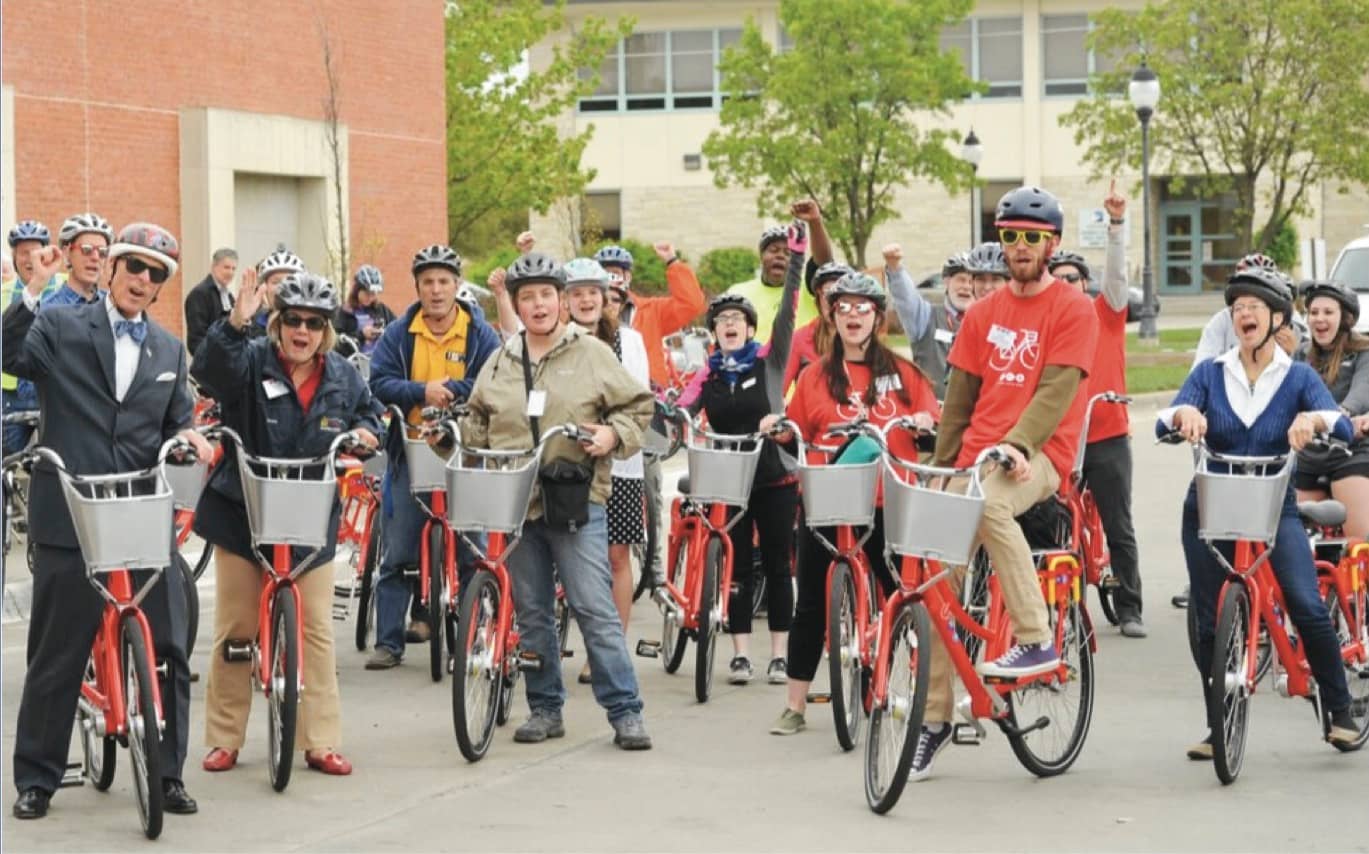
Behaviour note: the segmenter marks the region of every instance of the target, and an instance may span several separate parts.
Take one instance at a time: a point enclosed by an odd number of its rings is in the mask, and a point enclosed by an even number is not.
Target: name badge
[[[955,333],[946,329],[936,329],[934,332],[934,340],[940,343],[947,344],[953,343],[955,338]]]
[[[273,378],[267,378],[261,383],[269,401],[284,395],[288,394],[289,390],[287,386],[280,381]]]
[[[527,404],[527,413],[528,417],[540,417],[544,415],[546,402],[546,391],[538,389],[529,390]]]
[[[752,387],[756,384],[756,377],[751,377],[741,382],[741,389],[748,389]]]

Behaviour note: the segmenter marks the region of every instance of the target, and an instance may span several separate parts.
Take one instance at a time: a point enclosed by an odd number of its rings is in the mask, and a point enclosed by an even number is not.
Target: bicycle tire
[[[504,678],[503,670],[504,662],[490,659],[495,635],[498,628],[501,595],[497,578],[487,570],[478,570],[462,596],[461,612],[458,620],[461,642],[457,644],[453,669],[452,692],[452,708],[454,732],[461,753],[468,762],[475,762],[484,757],[492,741]]]
[[[1117,627],[1120,623],[1116,610],[1114,599],[1114,590],[1100,584],[1097,588],[1097,592],[1100,608],[1109,625]]]
[[[76,723],[81,739],[83,758],[83,777],[98,791],[107,791],[113,783],[117,762],[117,739],[114,735],[98,736],[96,730],[98,719],[103,717],[103,711],[92,707],[82,696],[78,701]],[[95,685],[93,653],[88,661],[83,683]]]
[[[865,788],[868,806],[877,814],[885,814],[898,802],[905,787],[925,714],[931,666],[930,623],[925,607],[919,602],[907,602],[897,611],[890,634],[891,641],[888,653],[889,682],[886,703],[872,708],[865,752]],[[909,666],[901,666],[906,657]],[[896,695],[895,687],[904,689]],[[892,766],[884,765],[892,759]]]
[[[443,599],[445,584],[445,528],[434,521],[429,528],[429,564],[426,618],[429,625],[430,676],[433,682],[440,682],[444,676],[445,660],[442,635],[446,608]]]
[[[634,604],[643,595],[652,589],[652,565],[660,536],[660,517],[659,506],[654,513],[651,501],[646,499],[645,542],[632,548],[638,554],[639,576],[633,595]]]
[[[989,597],[989,574],[991,569],[986,551],[982,547],[976,550],[966,576],[963,580],[961,598],[961,605],[973,619],[982,624],[987,623],[987,612]],[[966,631],[962,642],[971,662],[978,662],[985,643],[979,636]]]
[[[860,651],[856,617],[856,591],[851,568],[843,559],[834,563],[828,588],[827,628],[830,698],[837,741],[844,751],[853,750],[859,740],[863,705]]]
[[[296,602],[289,584],[278,588],[274,595],[271,640],[272,659],[270,665],[271,684],[268,688],[268,771],[272,788],[278,792],[284,791],[290,781],[296,733],[299,695],[298,690],[299,657]]]
[[[194,580],[198,581],[202,577],[208,566],[214,552],[214,544],[205,542],[203,546],[194,566],[192,568]]]
[[[364,652],[368,647],[369,634],[372,624],[372,599],[375,576],[380,561],[380,534],[379,513],[373,511],[367,545],[367,555],[360,582],[357,606],[357,618],[355,630],[355,645],[357,650]]]
[[[1242,767],[1247,733],[1250,692],[1245,685],[1251,608],[1249,594],[1244,584],[1232,580],[1225,588],[1219,604],[1216,635],[1208,683],[1207,710],[1212,740],[1214,770],[1222,783],[1229,785],[1237,779]]]
[[[723,547],[720,534],[711,534],[706,549],[703,582],[699,605],[695,663],[695,696],[699,703],[707,702],[711,692],[717,638],[721,628],[713,613],[720,603]]]
[[[1045,778],[1058,775],[1069,769],[1081,753],[1089,730],[1094,706],[1095,676],[1088,627],[1078,604],[1071,604],[1064,612],[1065,626],[1058,643],[1058,652],[1070,670],[1070,677],[1064,685],[1035,681],[1011,693],[1008,698],[1010,712],[1008,720],[1018,726],[1029,725],[1043,715],[1051,721],[1045,727],[1028,733],[1008,736],[1011,748],[1021,764],[1034,775]],[[1054,713],[1044,715],[1032,712],[1032,699],[1043,698]],[[1064,699],[1071,684],[1078,685],[1078,699],[1069,720],[1070,703]],[[1048,737],[1065,732],[1063,740],[1056,739],[1057,746],[1048,756],[1044,751]],[[1048,606],[1053,639],[1059,618],[1059,611]]]
[[[1196,668],[1201,668],[1200,651],[1198,639],[1197,609],[1190,598],[1189,606],[1185,608],[1186,634],[1192,659]]]
[[[667,611],[663,616],[661,656],[666,674],[674,674],[680,669],[687,646],[688,636],[685,629],[679,627],[676,619]],[[685,581],[688,575],[689,549],[686,542],[679,549],[671,572],[670,583],[676,590],[685,590]]]
[[[163,783],[161,763],[160,736],[155,698],[156,684],[153,680],[153,668],[140,623],[134,613],[127,613],[120,620],[123,657],[124,693],[131,771],[140,821],[145,837],[155,840],[161,833],[163,821]]]
[[[1340,645],[1345,648],[1359,641],[1362,645],[1369,644],[1369,627],[1366,623],[1366,609],[1369,605],[1369,594],[1362,585],[1358,591],[1353,591],[1351,600],[1342,608],[1338,591],[1333,585],[1327,594],[1326,601]],[[1359,733],[1356,740],[1348,744],[1331,742],[1341,752],[1351,752],[1361,749],[1369,740],[1369,656],[1362,656],[1358,662],[1345,661],[1344,651],[1342,656],[1351,697],[1350,713],[1356,724]],[[1369,651],[1369,645],[1361,648]]]
[[[516,688],[520,673],[515,669],[511,675],[505,676],[502,681],[495,719],[496,726],[501,727],[508,723],[512,713],[513,702],[516,692]]]

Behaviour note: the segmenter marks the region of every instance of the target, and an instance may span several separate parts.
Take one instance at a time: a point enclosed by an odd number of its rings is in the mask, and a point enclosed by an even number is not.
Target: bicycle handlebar
[[[216,425],[207,429],[203,434],[210,439],[220,439],[225,436],[231,439],[238,452],[246,461],[271,466],[288,466],[301,467],[321,465],[327,465],[332,469],[337,469],[337,457],[343,453],[352,453],[353,449],[360,448],[373,453],[373,449],[361,442],[358,431],[352,430],[341,433],[333,439],[326,453],[312,458],[281,458],[258,456],[246,451],[240,435],[233,429],[224,425]]]

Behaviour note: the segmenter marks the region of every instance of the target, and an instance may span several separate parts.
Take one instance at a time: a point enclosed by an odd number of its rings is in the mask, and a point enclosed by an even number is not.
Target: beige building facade
[[[634,32],[605,60],[599,89],[562,118],[567,133],[594,127],[583,163],[597,171],[583,209],[561,204],[545,217],[534,214],[533,225],[553,251],[569,255],[586,220],[606,236],[675,241],[691,258],[718,247],[753,246],[761,229],[777,220],[758,215],[753,191],[716,188],[701,145],[717,126],[721,99],[716,68],[718,58],[751,19],[772,44],[787,47],[776,0],[642,0],[614,2],[570,0],[570,28],[587,16],[635,19]],[[929,119],[929,125],[950,128],[961,138],[972,128],[984,146],[978,191],[951,195],[938,187],[919,182],[899,192],[900,216],[877,229],[866,256],[872,264],[885,242],[901,242],[910,267],[918,273],[935,271],[948,254],[967,248],[991,226],[992,208],[1002,193],[1022,183],[1041,185],[1059,196],[1066,209],[1065,245],[1101,264],[1103,250],[1095,224],[1108,181],[1091,179],[1071,130],[1060,127],[1059,120],[1087,91],[1087,75],[1102,66],[1084,45],[1091,14],[1109,6],[1141,7],[1137,0],[981,0],[964,23],[943,32],[943,48],[959,51],[969,75],[987,84],[989,91],[954,106],[948,119]],[[1222,200],[1170,198],[1161,180],[1154,180],[1151,195],[1155,274],[1161,293],[1188,293],[1220,281],[1245,249],[1228,235],[1230,215]],[[1300,237],[1324,237],[1330,257],[1369,222],[1369,192],[1326,187],[1313,194],[1314,213],[1296,224]],[[1118,181],[1134,199],[1127,237],[1129,265],[1137,283],[1143,254],[1139,174],[1121,174]],[[550,50],[545,44],[531,54],[533,67],[545,62]]]

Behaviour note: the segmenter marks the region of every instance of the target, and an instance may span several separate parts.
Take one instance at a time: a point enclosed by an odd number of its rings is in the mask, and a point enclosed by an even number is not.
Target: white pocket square
[[[156,377],[155,382],[167,382],[174,381],[176,377],[176,372],[164,372]]]

